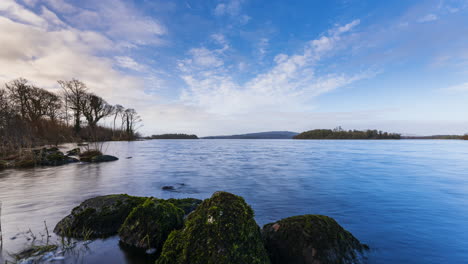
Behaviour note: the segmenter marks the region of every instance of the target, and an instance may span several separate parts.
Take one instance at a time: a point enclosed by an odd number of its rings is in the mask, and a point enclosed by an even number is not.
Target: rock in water
[[[363,251],[368,249],[367,245],[362,244],[349,232],[344,229],[333,219],[329,217],[320,215],[304,215],[286,218],[276,222],[268,224],[263,227],[263,235],[265,240],[265,244],[271,260],[272,264],[343,264],[360,263]]]
[[[215,192],[211,198],[202,202],[187,218],[183,229],[174,231],[169,236],[164,245],[161,255],[155,263],[159,264],[228,264],[247,263],[251,264],[270,263],[262,241],[260,230],[255,221],[253,211],[243,198],[226,192]]]
[[[155,248],[156,252],[160,252],[164,242],[171,231],[181,228],[183,224],[184,211],[173,204],[163,200],[157,200],[153,198],[148,198],[144,203],[134,208],[128,216],[119,231],[120,238],[123,243],[131,246],[146,249]]]
[[[111,195],[101,196],[89,199],[83,202],[72,210],[71,214],[62,219],[54,228],[54,232],[62,236],[82,238],[91,238],[104,237],[116,234],[130,212],[137,206],[143,203],[147,199],[144,197],[136,197],[123,194],[116,195]]]
[[[118,160],[118,158],[114,156],[108,155],[97,155],[99,156],[94,156],[91,158],[91,162],[97,163],[98,162],[105,162],[114,161]]]

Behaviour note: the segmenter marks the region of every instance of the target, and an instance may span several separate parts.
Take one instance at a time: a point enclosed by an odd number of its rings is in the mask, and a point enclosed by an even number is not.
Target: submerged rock
[[[302,215],[283,219],[274,223],[267,224],[263,228],[263,234],[265,241],[265,245],[269,254],[272,264],[288,263],[293,264],[343,264],[360,263],[363,251],[368,249],[367,245],[362,244],[349,232],[344,229],[333,219],[329,217],[320,215]]]
[[[158,253],[160,250],[164,242],[171,231],[181,228],[183,224],[184,211],[176,206],[172,203],[167,201],[148,198],[144,203],[134,208],[128,216],[119,231],[119,235],[122,242],[128,245],[135,247],[146,249],[154,248]]]
[[[130,212],[137,206],[143,203],[147,199],[144,197],[136,197],[123,194],[119,194],[115,195],[111,195],[101,196],[89,199],[83,202],[72,210],[71,214],[62,219],[54,228],[54,232],[62,236],[82,238],[91,238],[104,237],[116,234]]]
[[[270,263],[262,241],[260,230],[255,221],[253,211],[243,198],[226,192],[215,192],[211,198],[204,201],[199,205],[195,211],[188,215],[183,229],[174,231],[169,236],[164,245],[161,255],[156,262],[158,264],[166,264],[170,263],[183,264],[208,264],[247,263],[251,264],[262,263]]]
[[[175,190],[175,187],[173,186],[164,186],[160,189],[165,190],[169,190],[170,191]]]
[[[91,162],[95,163],[102,162],[107,162],[114,161],[118,160],[118,158],[114,156],[108,155],[97,155],[99,156],[94,156],[91,158]]]

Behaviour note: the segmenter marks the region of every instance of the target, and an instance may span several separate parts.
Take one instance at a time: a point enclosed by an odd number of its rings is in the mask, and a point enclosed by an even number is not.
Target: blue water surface
[[[261,225],[294,215],[309,214],[321,214],[331,216],[360,240],[371,246],[368,263],[468,263],[468,141],[446,140],[422,140],[340,141],[258,140],[153,140],[134,142],[110,142],[103,145],[105,152],[120,157],[119,161],[99,164],[73,164],[57,167],[0,171],[0,199],[3,203],[1,223],[3,228],[4,244],[0,262],[8,258],[8,253],[20,250],[26,242],[19,233],[30,228],[33,232],[42,233],[46,222],[50,229],[75,206],[85,199],[99,195],[118,193],[166,198],[194,197],[204,199],[210,197],[213,192],[223,190],[243,196],[255,211],[257,223]],[[88,252],[74,259],[67,259],[65,263],[139,263],[119,249],[117,237],[90,243]],[[177,191],[162,191],[161,186],[174,185]]]

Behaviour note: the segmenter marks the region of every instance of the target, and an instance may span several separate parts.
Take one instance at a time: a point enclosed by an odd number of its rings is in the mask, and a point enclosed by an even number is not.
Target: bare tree
[[[115,137],[116,124],[116,120],[118,116],[121,116],[124,111],[124,107],[121,105],[118,104],[113,107],[114,108],[113,115],[114,113],[113,126],[112,136]]]
[[[83,104],[83,114],[91,128],[95,128],[97,124],[101,119],[106,117],[112,115],[114,108],[113,106],[108,104],[104,99],[94,94],[89,93],[85,95],[85,100]]]
[[[16,109],[20,114],[22,118],[26,118],[27,110],[26,104],[29,96],[30,88],[27,80],[23,78],[19,78],[19,79],[14,80],[9,83],[5,84],[5,86],[9,92],[9,96],[11,101],[14,105]]]
[[[128,139],[132,139],[135,135],[136,129],[138,128],[137,125],[142,121],[140,117],[135,110],[130,108],[131,109],[127,109],[123,112],[122,119],[122,125],[124,128]]]
[[[64,91],[68,106],[73,112],[74,124],[74,129],[75,133],[79,132],[81,128],[81,120],[83,108],[83,104],[85,103],[87,94],[87,89],[86,85],[82,82],[73,78],[71,81],[58,81]]]
[[[24,79],[17,79],[6,85],[6,86],[9,91],[9,96],[14,106],[19,112],[22,118],[36,125],[41,118],[48,116],[51,120],[55,120],[55,119],[61,106],[61,101],[58,96],[44,89],[28,84],[28,81]]]

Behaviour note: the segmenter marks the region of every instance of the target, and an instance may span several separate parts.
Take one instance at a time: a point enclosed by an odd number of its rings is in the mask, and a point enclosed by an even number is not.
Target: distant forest
[[[181,134],[163,134],[159,135],[153,135],[147,138],[148,139],[197,139],[199,138],[195,135]]]
[[[400,139],[401,135],[400,134],[384,132],[376,130],[368,130],[364,131],[354,130],[347,130],[349,131],[344,130],[340,127],[333,129],[317,129],[304,132],[294,136],[294,139]]]
[[[142,120],[133,108],[125,108],[120,105],[111,105],[101,97],[88,91],[88,87],[81,81],[74,79],[67,81],[57,81],[62,89],[60,93],[53,93],[45,89],[35,86],[25,79],[20,78],[5,84],[5,88],[0,88],[0,155],[3,156],[18,152],[21,148],[29,148],[41,145],[55,145],[66,142],[121,140],[131,140],[137,137],[136,130]],[[111,126],[103,126],[102,121],[107,118],[111,122]]]

